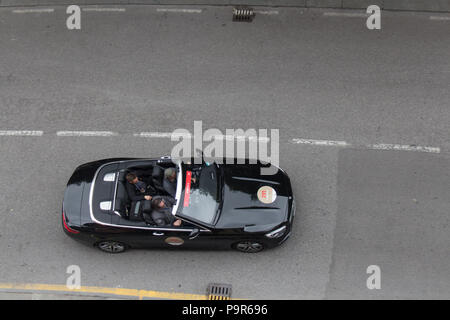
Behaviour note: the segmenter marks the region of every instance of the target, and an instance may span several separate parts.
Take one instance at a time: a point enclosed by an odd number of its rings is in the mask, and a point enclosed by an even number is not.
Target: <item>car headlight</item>
[[[276,238],[280,237],[284,234],[286,230],[286,226],[283,226],[266,234],[265,235],[266,237],[271,238]]]

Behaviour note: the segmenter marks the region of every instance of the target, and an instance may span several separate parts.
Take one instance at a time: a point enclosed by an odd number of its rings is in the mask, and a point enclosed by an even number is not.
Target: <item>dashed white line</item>
[[[291,140],[292,143],[299,144],[305,144],[323,146],[338,146],[343,147],[350,146],[350,144],[345,141],[322,140],[306,139],[302,139],[296,138]]]
[[[166,132],[143,132],[139,133],[136,133],[132,135],[136,137],[147,138],[171,138],[172,136],[177,137],[193,138],[192,137],[192,135],[186,134]],[[220,140],[256,140],[262,142],[266,142],[270,141],[270,138],[266,137],[241,136],[235,135],[217,135],[216,134],[215,139]]]
[[[440,153],[440,148],[435,147],[423,146],[411,145],[389,144],[374,144],[372,145],[367,145],[366,147],[370,149],[385,150],[390,150],[411,151],[428,152],[433,153]]]
[[[419,152],[440,153],[441,149],[438,147],[414,145],[414,144],[408,145],[379,143],[381,144],[354,145],[356,147],[369,149],[382,150],[413,151]],[[119,133],[110,131],[59,131],[55,134],[60,137],[106,137],[119,136]],[[290,139],[290,143],[320,146],[349,147],[353,145],[345,141],[327,140],[304,139],[299,138]],[[168,132],[142,132],[133,134],[134,137],[149,138],[168,138],[177,137],[192,138],[191,134],[176,133]],[[37,130],[0,130],[0,136],[42,136],[45,132]],[[262,137],[230,135],[216,135],[214,139],[221,140],[256,140],[260,142],[270,142],[270,137]]]
[[[56,133],[58,137],[59,136],[68,137],[68,136],[83,137],[92,137],[96,136],[103,137],[116,136],[119,134],[114,132],[108,131],[59,131]]]
[[[426,146],[412,145],[390,144],[367,144],[369,145],[357,146],[355,147],[362,147],[367,149],[386,150],[412,151],[420,152],[439,153],[441,152],[440,148],[436,147]],[[344,141],[322,140],[304,139],[300,139],[296,138],[291,140],[292,143],[299,144],[303,144],[321,146],[329,146],[348,147],[352,145]]]
[[[450,21],[450,16],[430,16],[430,18],[429,16],[430,20],[447,21]]]
[[[20,130],[0,130],[0,136],[41,136],[43,135],[43,131],[38,131]]]
[[[270,138],[266,137],[259,137],[249,136],[251,137],[243,136],[239,136],[225,135],[223,136],[219,136],[218,139],[231,140],[247,140],[251,141],[256,140],[259,142],[269,142],[270,140]]]
[[[202,13],[202,9],[190,9],[172,8],[159,8],[158,7],[157,12],[166,12],[183,13]]]
[[[255,10],[254,12],[258,14],[267,15],[278,15],[279,13],[279,11],[275,10]]]
[[[142,132],[140,133],[135,133],[132,135],[136,137],[147,138],[170,138],[172,137],[172,133],[170,132]],[[175,136],[184,136],[186,135],[179,134],[175,134]]]
[[[82,11],[89,12],[124,12],[127,10],[124,8],[82,8]]]
[[[323,14],[324,16],[337,17],[350,17],[359,18],[364,17],[365,19],[368,15],[364,13],[357,13],[339,12],[324,12]]]
[[[216,135],[215,138],[217,140],[223,140],[232,141],[236,140],[241,141],[246,141],[246,140],[250,141],[265,142],[269,142],[270,140],[270,138],[266,137],[248,136],[242,135]]]
[[[14,13],[50,13],[54,12],[54,9],[52,8],[37,8],[33,9],[15,9],[11,11]]]

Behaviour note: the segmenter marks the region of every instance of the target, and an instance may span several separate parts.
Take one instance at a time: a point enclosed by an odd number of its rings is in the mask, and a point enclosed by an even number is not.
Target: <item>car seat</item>
[[[164,169],[159,166],[156,165],[153,169],[152,176],[152,181],[154,186],[159,192],[166,193],[163,187],[164,171]]]
[[[128,209],[130,205],[130,199],[127,192],[125,185],[125,179],[127,172],[128,174],[127,170],[123,170],[119,172],[117,189],[116,194],[114,210],[115,211],[119,212],[123,217],[128,218],[129,214]]]

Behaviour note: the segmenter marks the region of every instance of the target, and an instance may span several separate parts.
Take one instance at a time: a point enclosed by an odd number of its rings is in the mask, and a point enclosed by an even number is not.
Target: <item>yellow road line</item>
[[[143,290],[120,288],[113,288],[89,286],[83,286],[79,289],[70,289],[63,285],[42,284],[10,283],[0,283],[0,290],[6,290],[39,291],[47,291],[69,293],[87,293],[102,294],[118,296],[125,296],[136,297],[140,299],[147,298],[164,299],[187,300],[206,300],[208,296],[204,295],[172,292],[167,292],[147,290]]]

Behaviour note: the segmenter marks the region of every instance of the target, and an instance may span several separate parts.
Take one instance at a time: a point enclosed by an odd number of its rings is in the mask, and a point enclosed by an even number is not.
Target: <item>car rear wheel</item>
[[[102,251],[110,253],[120,253],[126,251],[128,247],[126,244],[120,242],[114,241],[106,240],[98,243],[97,242],[97,247]]]
[[[261,251],[264,249],[264,245],[262,243],[255,241],[242,241],[237,243],[232,247],[235,249],[235,250],[247,253],[256,253]]]

